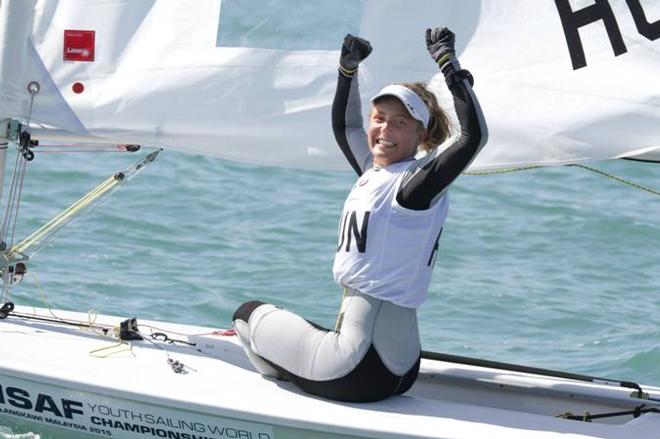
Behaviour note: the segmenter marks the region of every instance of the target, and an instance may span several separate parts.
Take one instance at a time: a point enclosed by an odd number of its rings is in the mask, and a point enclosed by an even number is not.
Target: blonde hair
[[[415,82],[411,83],[401,83],[399,84],[411,90],[419,96],[426,105],[429,111],[430,116],[428,126],[426,130],[427,135],[425,141],[421,144],[419,148],[424,151],[429,152],[433,150],[446,140],[449,135],[450,129],[450,123],[449,118],[443,109],[439,105],[435,94],[427,88],[425,84],[421,82]]]

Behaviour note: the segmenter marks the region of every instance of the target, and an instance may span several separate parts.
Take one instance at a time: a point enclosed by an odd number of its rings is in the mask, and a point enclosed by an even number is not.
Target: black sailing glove
[[[455,39],[453,32],[446,28],[426,29],[426,42],[428,50],[435,62],[439,65],[440,69],[444,72],[451,60],[455,55],[455,51],[454,47]]]
[[[469,81],[470,85],[473,85],[474,81],[472,76],[469,71],[463,69],[456,71],[452,65],[452,60],[455,59],[455,34],[446,28],[426,29],[426,40],[427,48],[433,59],[438,65],[445,76],[448,86],[452,86],[456,82],[465,79]]]
[[[347,76],[352,76],[357,70],[359,64],[368,57],[372,50],[371,44],[365,39],[347,34],[342,45],[339,63],[339,69],[341,73]]]

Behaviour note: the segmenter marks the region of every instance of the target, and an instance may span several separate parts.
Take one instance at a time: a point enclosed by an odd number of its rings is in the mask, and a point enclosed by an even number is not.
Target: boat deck
[[[194,435],[211,438],[242,437],[258,439],[287,438],[403,437],[426,438],[566,438],[656,438],[660,427],[660,414],[648,413],[637,418],[622,416],[587,422],[563,419],[555,416],[569,412],[576,414],[627,411],[648,402],[631,397],[631,389],[453,363],[423,359],[419,380],[407,394],[374,403],[340,403],[305,394],[287,382],[261,377],[249,363],[235,337],[210,334],[217,329],[138,320],[140,334],[161,333],[180,342],[168,343],[161,334],[154,339],[121,344],[88,329],[10,316],[0,322],[0,415],[30,424],[58,428],[77,433],[119,438],[159,436],[191,439]],[[108,333],[113,333],[123,318],[99,316],[93,319],[95,324],[107,325]],[[58,318],[81,322],[90,322],[88,314],[54,311]],[[53,318],[48,310],[17,307],[16,312]],[[660,388],[644,388],[655,398],[660,397]]]

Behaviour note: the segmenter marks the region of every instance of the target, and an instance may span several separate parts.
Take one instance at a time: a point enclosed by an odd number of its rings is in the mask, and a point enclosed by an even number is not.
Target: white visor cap
[[[421,98],[412,90],[404,86],[396,84],[392,84],[386,86],[377,93],[371,100],[372,104],[377,99],[383,96],[393,96],[399,99],[404,105],[413,118],[421,122],[424,128],[427,130],[430,116],[428,108]]]

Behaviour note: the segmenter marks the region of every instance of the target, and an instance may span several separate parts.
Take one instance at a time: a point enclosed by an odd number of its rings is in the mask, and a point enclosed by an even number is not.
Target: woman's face
[[[382,167],[413,157],[417,150],[417,146],[424,141],[425,132],[420,122],[413,118],[399,100],[393,97],[380,100],[372,105],[367,133],[369,147],[372,153],[374,165]]]

